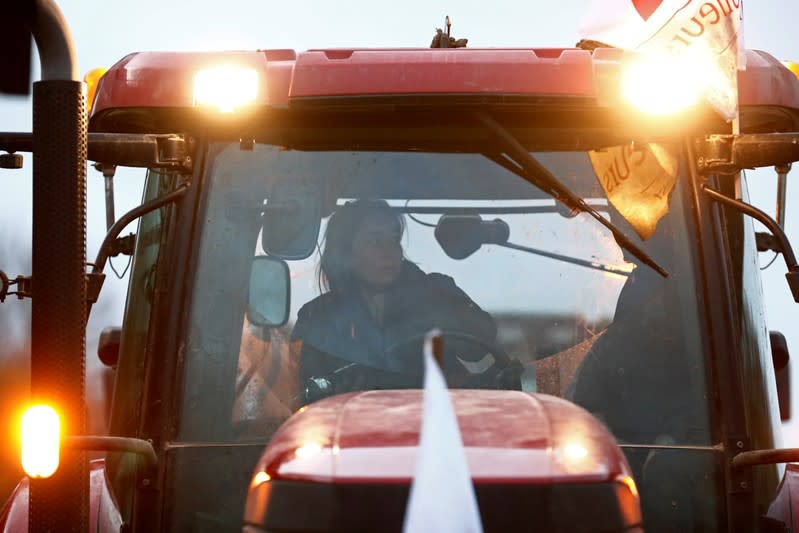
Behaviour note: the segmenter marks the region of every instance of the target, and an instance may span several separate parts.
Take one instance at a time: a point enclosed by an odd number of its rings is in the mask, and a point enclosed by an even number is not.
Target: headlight
[[[685,110],[697,104],[705,94],[709,85],[711,66],[696,57],[686,55],[676,58],[668,57],[664,58],[646,57],[627,65],[622,75],[622,94],[625,101],[643,113],[656,116],[665,116]]]
[[[194,106],[208,106],[213,107],[224,113],[229,113],[242,106],[255,103],[258,90],[258,75],[254,69],[235,66],[221,66],[200,71],[196,73],[194,81]]]

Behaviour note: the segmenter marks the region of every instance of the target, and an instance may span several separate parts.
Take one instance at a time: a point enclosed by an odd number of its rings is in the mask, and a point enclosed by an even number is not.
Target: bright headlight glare
[[[251,484],[252,487],[256,487],[268,482],[271,480],[271,476],[267,473],[262,470],[256,473],[253,477]]]
[[[625,101],[643,113],[656,116],[665,116],[682,111],[696,104],[705,93],[712,77],[712,67],[698,57],[685,55],[677,58],[644,58],[628,65],[622,76],[622,93]]]
[[[298,458],[306,458],[311,456],[316,455],[322,452],[322,447],[319,443],[313,442],[308,442],[296,449],[295,453]]]
[[[23,416],[22,423],[22,455],[21,460],[23,469],[30,478],[47,478],[54,474],[59,464],[60,422],[59,416],[53,408],[43,405],[38,405],[28,409]]]
[[[258,75],[254,69],[235,66],[220,66],[196,72],[194,83],[194,106],[208,106],[213,107],[224,113],[229,113],[242,106],[255,103],[258,90]]]
[[[570,443],[563,447],[563,452],[564,456],[569,460],[576,461],[582,460],[588,456],[588,450],[582,445],[578,443]]]

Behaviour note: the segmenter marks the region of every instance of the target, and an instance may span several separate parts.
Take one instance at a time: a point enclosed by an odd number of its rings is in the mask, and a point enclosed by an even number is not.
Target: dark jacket
[[[392,286],[386,289],[382,325],[374,319],[362,294],[357,290],[346,291],[334,290],[320,296],[301,307],[292,335],[293,339],[304,341],[300,356],[300,371],[301,385],[310,377],[330,378],[334,374],[337,381],[350,384],[337,387],[337,392],[370,388],[397,388],[421,386],[423,337],[433,328],[464,333],[478,338],[474,340],[443,337],[447,367],[458,364],[455,355],[465,360],[478,360],[490,351],[485,345],[492,346],[496,336],[496,325],[490,315],[481,309],[457,286],[451,277],[436,273],[426,274],[413,263],[403,261],[400,277]]]

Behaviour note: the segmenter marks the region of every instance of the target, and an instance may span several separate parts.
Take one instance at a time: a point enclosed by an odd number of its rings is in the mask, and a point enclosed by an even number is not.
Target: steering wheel
[[[523,371],[520,361],[511,359],[501,347],[493,341],[489,341],[465,331],[450,329],[444,329],[439,331],[443,341],[443,346],[446,356],[447,344],[446,339],[448,338],[472,344],[493,356],[494,361],[490,367],[479,373],[473,373],[463,366],[465,372],[451,373],[448,376],[457,388],[476,388],[521,390],[521,384],[520,377]],[[386,348],[385,352],[388,357],[397,356],[392,354],[402,353],[401,349],[410,344],[420,342],[427,336],[427,332],[411,335],[393,343]],[[419,352],[419,361],[422,362],[421,352]],[[407,359],[407,354],[400,356]]]
[[[399,363],[392,368],[386,367],[380,368],[352,361],[343,362],[341,366],[323,374],[311,376],[302,384],[304,403],[310,403],[338,393],[385,388],[417,388],[421,386],[423,363],[421,343],[426,336],[427,332],[418,332],[391,343],[384,351],[384,359]],[[440,334],[444,339],[450,338],[473,345],[483,353],[493,355],[494,363],[481,373],[472,373],[464,365],[458,365],[462,371],[448,373],[447,378],[453,388],[471,388],[521,390],[522,365],[517,360],[511,360],[497,344],[461,330],[443,329]],[[412,343],[419,343],[419,349],[407,349]],[[445,353],[448,345],[445,339],[444,345]],[[408,355],[413,353],[413,359]]]

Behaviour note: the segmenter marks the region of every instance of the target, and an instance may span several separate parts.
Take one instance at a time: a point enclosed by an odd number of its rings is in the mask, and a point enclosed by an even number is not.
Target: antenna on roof
[[[430,48],[465,48],[469,39],[456,39],[451,36],[451,27],[452,23],[450,17],[446,15],[445,19],[446,35],[444,35],[444,31],[440,28],[436,28],[436,34],[431,43]]]

